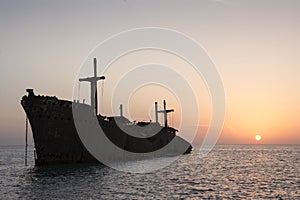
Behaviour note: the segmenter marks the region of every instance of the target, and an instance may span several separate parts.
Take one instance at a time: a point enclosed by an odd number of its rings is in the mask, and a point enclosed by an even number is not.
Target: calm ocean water
[[[300,163],[300,145],[217,145],[208,157],[199,160],[197,146],[192,154],[183,156],[170,166],[155,172],[146,174],[133,174],[121,172],[99,165],[69,165],[46,167],[34,167],[32,148],[29,153],[29,166],[24,167],[24,146],[0,146],[0,199],[14,199],[18,198],[25,199],[137,199],[184,199],[221,198],[264,199],[268,198],[287,199],[300,199],[300,179],[299,175]],[[131,162],[132,167],[138,167],[139,162]]]

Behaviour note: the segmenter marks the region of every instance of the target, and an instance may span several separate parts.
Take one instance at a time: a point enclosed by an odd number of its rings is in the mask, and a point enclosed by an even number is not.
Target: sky
[[[63,99],[72,99],[74,81],[81,64],[93,48],[110,36],[129,29],[147,27],[159,27],[171,29],[184,33],[202,45],[215,64],[222,78],[226,95],[226,116],[223,130],[218,142],[222,144],[256,144],[254,137],[259,133],[262,137],[260,143],[273,144],[291,144],[300,143],[300,89],[300,61],[299,57],[300,47],[300,28],[299,24],[300,14],[300,2],[296,0],[219,0],[187,1],[140,1],[124,0],[120,1],[72,0],[45,0],[39,1],[0,0],[0,90],[1,94],[0,115],[0,145],[24,144],[25,116],[20,104],[21,97],[25,94],[25,88],[33,88],[38,93],[57,96]],[[209,122],[209,117],[204,117],[204,124],[198,124],[200,129],[196,139],[200,141],[206,129],[205,124]],[[143,100],[142,91],[135,94],[137,99]],[[142,114],[132,110],[134,116],[138,117]],[[177,114],[175,120],[178,124],[180,120]],[[174,100],[172,106],[179,107]],[[141,102],[137,107],[143,107]]]

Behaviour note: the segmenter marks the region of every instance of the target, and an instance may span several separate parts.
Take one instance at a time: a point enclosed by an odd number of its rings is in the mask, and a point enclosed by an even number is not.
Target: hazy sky
[[[41,0],[37,1],[0,0],[0,65],[1,69],[0,90],[1,94],[0,115],[0,144],[23,144],[24,136],[25,116],[20,104],[20,99],[25,93],[25,88],[32,87],[37,92],[44,94],[55,95],[64,99],[71,99],[74,79],[81,64],[91,50],[100,42],[112,35],[128,29],[143,27],[161,27],[177,30],[193,38],[204,47],[216,65],[222,77],[226,93],[227,111],[224,128],[219,143],[254,143],[253,139],[256,134],[262,135],[262,143],[300,143],[300,77],[300,61],[299,57],[300,47],[300,11],[300,0],[213,0],[191,1],[133,1],[129,0],[111,1]]]

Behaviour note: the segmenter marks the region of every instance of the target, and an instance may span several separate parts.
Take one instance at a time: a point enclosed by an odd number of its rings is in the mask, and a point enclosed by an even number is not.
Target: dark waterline
[[[117,171],[101,165],[66,165],[42,167],[34,167],[32,147],[29,151],[29,166],[24,167],[24,146],[0,146],[0,199],[12,198],[39,199],[53,198],[70,199],[164,199],[195,198],[255,198],[300,199],[300,179],[299,175],[300,161],[300,145],[217,145],[211,153],[204,160],[198,157],[199,151],[197,147],[191,154],[180,157],[178,161],[167,167],[152,173],[144,174],[132,174]],[[139,162],[131,162],[132,167],[138,167]]]

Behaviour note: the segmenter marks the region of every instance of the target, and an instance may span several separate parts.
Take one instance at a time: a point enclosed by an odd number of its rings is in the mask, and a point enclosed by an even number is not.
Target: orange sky
[[[0,65],[1,69],[0,80],[1,103],[0,122],[0,144],[23,144],[25,117],[19,101],[27,88],[32,87],[39,93],[57,96],[64,99],[72,99],[73,84],[79,67],[90,51],[100,42],[112,35],[128,29],[148,26],[163,27],[177,30],[191,37],[204,47],[215,64],[222,78],[226,95],[226,117],[224,127],[219,143],[245,143],[250,144],[257,143],[254,139],[255,134],[261,134],[262,140],[258,143],[300,143],[300,96],[299,87],[300,63],[299,54],[300,50],[299,1],[268,0],[264,1],[251,0],[247,1],[230,0],[216,1],[212,0],[183,2],[184,1],[167,1],[159,2],[147,1],[82,2],[72,1],[72,7],[68,1],[51,1],[44,3],[32,0],[22,2],[13,0],[0,2]],[[197,137],[200,142],[211,116],[209,94],[205,89],[204,85],[200,85],[197,95],[200,100],[201,112],[200,131]],[[180,108],[173,99],[169,96],[168,106],[176,107],[175,122],[177,127],[180,120]],[[136,113],[132,111],[134,117],[142,118],[143,113]],[[185,64],[171,59],[181,67]],[[143,101],[136,106],[143,107]],[[137,93],[135,98],[140,99]]]

